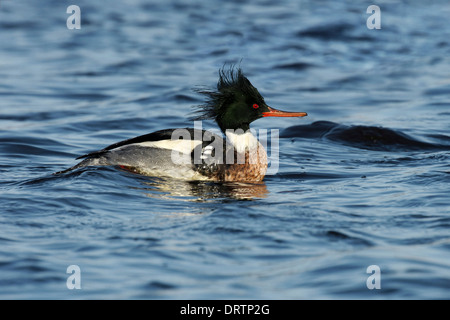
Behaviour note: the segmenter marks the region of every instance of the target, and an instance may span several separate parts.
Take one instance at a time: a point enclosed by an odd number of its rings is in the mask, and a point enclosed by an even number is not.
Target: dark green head
[[[240,68],[235,69],[233,68],[226,70],[223,67],[219,72],[219,80],[217,86],[217,90],[212,91],[206,90],[198,90],[198,92],[207,96],[205,104],[198,106],[199,110],[192,120],[201,120],[214,119],[224,133],[226,129],[236,130],[240,129],[247,131],[251,122],[263,117],[272,116],[287,116],[291,117],[306,116],[306,113],[294,113],[279,111],[268,106],[259,92],[244,75]]]

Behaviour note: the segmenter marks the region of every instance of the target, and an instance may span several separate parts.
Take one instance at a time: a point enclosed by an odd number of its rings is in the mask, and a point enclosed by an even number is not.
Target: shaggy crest
[[[250,105],[256,102],[259,103],[264,103],[264,99],[258,91],[245,76],[240,68],[235,68],[232,66],[226,70],[225,67],[219,70],[219,80],[217,84],[217,90],[209,90],[197,89],[195,91],[206,96],[205,104],[193,107],[198,109],[190,119],[191,120],[216,120],[217,122],[226,111],[227,107],[240,96],[246,97],[246,99]]]

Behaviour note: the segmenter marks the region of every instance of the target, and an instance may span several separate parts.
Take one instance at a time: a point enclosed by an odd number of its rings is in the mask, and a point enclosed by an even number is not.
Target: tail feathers
[[[69,168],[64,170],[53,173],[53,175],[57,175],[64,174],[68,172],[72,171],[79,168],[90,166],[98,164],[99,163],[94,163],[93,159],[90,159],[88,158]]]

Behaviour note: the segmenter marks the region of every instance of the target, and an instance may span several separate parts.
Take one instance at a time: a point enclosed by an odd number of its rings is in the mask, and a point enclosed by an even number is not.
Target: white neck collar
[[[225,133],[228,142],[232,144],[237,152],[242,153],[246,150],[252,150],[257,148],[259,142],[253,133],[251,132],[252,130],[250,129],[245,132],[242,129],[234,130],[227,129]]]

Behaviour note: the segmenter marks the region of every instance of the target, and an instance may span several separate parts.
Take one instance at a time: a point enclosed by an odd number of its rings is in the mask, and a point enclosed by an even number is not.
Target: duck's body
[[[176,179],[193,180],[236,181],[260,181],[264,178],[267,168],[267,155],[263,146],[250,131],[240,135],[228,133],[228,139],[224,139],[220,136],[204,130],[186,129],[168,129],[137,137],[114,144],[98,151],[87,154],[76,159],[85,159],[69,170],[89,166],[117,166],[130,171],[151,176],[169,176]],[[178,139],[180,133],[187,134],[193,139]],[[223,149],[222,153],[215,154],[216,149]]]
[[[83,160],[73,167],[62,172],[88,166],[117,166],[130,171],[151,176],[167,176],[178,179],[191,180],[236,181],[249,181],[253,182],[262,181],[267,169],[267,154],[263,146],[252,133],[249,128],[250,122],[262,117],[273,116],[294,117],[305,116],[307,113],[293,113],[281,111],[268,107],[259,93],[242,73],[240,69],[236,71],[231,69],[228,73],[221,69],[217,91],[200,91],[210,97],[205,106],[201,106],[200,115],[195,120],[208,119],[215,119],[226,138],[208,131],[190,128],[180,129],[167,129],[140,136],[113,144],[101,150],[89,153],[78,158]]]

